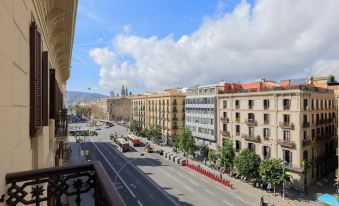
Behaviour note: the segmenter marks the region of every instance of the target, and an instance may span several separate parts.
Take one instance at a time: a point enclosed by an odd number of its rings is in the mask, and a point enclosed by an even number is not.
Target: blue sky
[[[337,21],[339,17],[339,1],[323,0],[310,0],[306,1],[282,0],[180,0],[79,0],[70,79],[67,83],[67,90],[76,91],[87,91],[96,92],[108,95],[111,90],[119,93],[122,84],[126,85],[134,94],[146,91],[155,91],[168,88],[217,83],[218,81],[241,82],[255,81],[262,78],[275,80],[316,76],[332,75],[339,76],[339,27]]]
[[[72,62],[71,76],[67,84],[67,89],[74,91],[87,91],[90,87],[92,92],[98,92],[104,94],[109,94],[110,89],[104,89],[99,86],[99,66],[90,58],[89,53],[91,49],[98,47],[110,47],[112,39],[117,35],[124,32],[124,29],[130,28],[132,34],[143,37],[158,36],[160,39],[172,33],[175,40],[186,34],[190,34],[198,28],[206,17],[213,17],[222,13],[232,10],[239,1],[198,0],[115,0],[80,0],[78,7]],[[119,92],[118,89],[112,89]]]

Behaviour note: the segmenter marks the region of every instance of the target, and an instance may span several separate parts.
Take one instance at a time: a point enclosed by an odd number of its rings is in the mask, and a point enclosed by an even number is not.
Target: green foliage
[[[260,163],[259,172],[260,176],[266,181],[275,185],[279,184],[283,181],[284,177],[283,170],[282,161],[277,159],[271,159],[269,160],[265,160]]]
[[[92,113],[92,109],[88,106],[75,105],[75,107],[74,107],[76,115],[88,118],[89,119]]]
[[[245,149],[241,151],[235,158],[234,164],[240,174],[243,175],[252,177],[256,177],[258,175],[260,160],[256,154],[252,151],[248,149]]]
[[[179,136],[176,138],[176,142],[175,143],[178,148],[185,152],[189,154],[193,154],[193,153],[197,148],[196,144],[195,146],[195,141],[189,128],[185,127],[183,127],[180,132]]]
[[[221,166],[226,168],[228,169],[233,168],[234,161],[235,157],[235,153],[233,149],[233,145],[231,141],[227,139],[225,139],[225,142],[224,142],[220,152]]]
[[[131,132],[135,132],[136,134],[140,134],[142,129],[140,123],[138,121],[134,120],[133,119],[130,123],[130,128],[129,128]]]
[[[155,143],[159,143],[159,142],[161,138],[162,134],[160,126],[158,126],[151,128],[149,131],[150,137],[154,144]]]
[[[209,149],[208,154],[208,160],[214,163],[215,164],[218,158],[218,155],[215,150]]]

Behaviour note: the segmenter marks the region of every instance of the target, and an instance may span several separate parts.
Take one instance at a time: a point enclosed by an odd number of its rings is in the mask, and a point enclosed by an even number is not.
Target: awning
[[[338,200],[335,196],[328,194],[325,194],[318,196],[317,200],[319,200],[321,202],[328,204],[332,206],[339,206],[339,204]]]

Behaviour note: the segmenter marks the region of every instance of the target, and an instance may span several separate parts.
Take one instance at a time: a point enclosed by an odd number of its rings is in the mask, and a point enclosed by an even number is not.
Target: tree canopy
[[[278,184],[279,184],[283,181],[284,177],[283,170],[282,161],[277,159],[272,159],[268,160],[265,160],[260,163],[259,172],[260,176],[266,181],[275,185]]]
[[[140,133],[142,129],[140,123],[138,121],[134,120],[133,119],[130,123],[130,128],[129,128],[131,132],[134,132],[138,134]]]
[[[151,139],[154,143],[159,143],[159,142],[161,139],[162,134],[160,126],[155,126],[157,127],[153,127],[149,130],[149,134]]]
[[[228,169],[233,168],[234,161],[235,157],[235,153],[233,149],[233,145],[231,141],[227,139],[225,139],[225,142],[224,142],[220,152],[221,166],[226,168]]]
[[[260,161],[259,157],[251,150],[249,149],[245,149],[241,151],[235,158],[234,164],[240,174],[243,175],[252,177],[256,177],[258,174]]]
[[[180,132],[179,136],[177,138],[176,142],[176,146],[183,151],[189,154],[193,154],[197,147],[195,144],[195,142],[190,129],[186,127],[183,127]]]

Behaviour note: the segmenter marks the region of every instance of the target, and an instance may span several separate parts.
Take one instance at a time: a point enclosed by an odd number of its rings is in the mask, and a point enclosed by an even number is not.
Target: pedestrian
[[[264,198],[262,196],[260,199],[260,206],[264,206]]]

